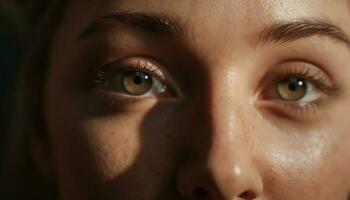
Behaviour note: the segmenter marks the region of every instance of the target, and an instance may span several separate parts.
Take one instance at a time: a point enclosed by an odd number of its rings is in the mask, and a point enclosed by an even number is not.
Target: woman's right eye
[[[168,78],[162,70],[160,66],[155,61],[148,59],[143,58],[131,57],[109,65],[107,70],[99,70],[99,79],[101,79],[96,82],[102,83],[104,92],[105,90],[109,94],[113,94],[126,96],[133,97],[150,97],[159,98],[163,97],[168,98],[173,98],[177,96],[173,91],[169,83]]]
[[[132,96],[156,96],[167,92],[167,88],[165,84],[163,84],[160,80],[149,73],[139,70],[135,70],[131,69],[129,70],[125,70],[118,72],[109,79],[111,80],[107,80],[107,88],[114,92],[117,92]]]

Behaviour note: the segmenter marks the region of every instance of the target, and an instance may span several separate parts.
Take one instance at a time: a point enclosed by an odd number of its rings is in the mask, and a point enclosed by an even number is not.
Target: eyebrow
[[[177,19],[173,19],[162,15],[150,14],[136,12],[126,11],[120,11],[104,16],[97,21],[92,24],[78,36],[79,39],[84,38],[93,34],[97,31],[100,30],[102,25],[111,22],[117,22],[121,23],[138,28],[151,32],[158,34],[167,35],[174,34],[178,34],[184,31],[185,24],[181,22]]]
[[[256,45],[263,45],[272,42],[279,42],[286,43],[305,38],[316,36],[326,36],[346,44],[350,49],[350,38],[343,29],[324,19],[301,19],[297,21],[282,21],[269,25],[263,29],[258,36],[256,43]],[[101,17],[98,21],[93,23],[79,35],[78,40],[89,36],[101,30],[103,24],[113,22],[117,22],[121,23],[161,35],[174,35],[183,34],[188,31],[189,26],[181,20],[162,15],[155,14],[151,14],[129,11],[118,11]]]
[[[259,37],[257,43],[264,44],[271,42],[283,42],[281,43],[291,42],[297,40],[314,36],[326,36],[346,44],[350,49],[350,37],[339,27],[326,20],[317,19],[313,20],[303,19],[302,20],[290,22],[288,21],[282,21],[278,23],[273,24],[267,27],[261,32]]]

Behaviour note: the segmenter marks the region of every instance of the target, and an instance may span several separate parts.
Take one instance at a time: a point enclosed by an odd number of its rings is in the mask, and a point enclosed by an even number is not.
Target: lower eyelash
[[[300,119],[308,119],[313,116],[319,111],[321,105],[322,99],[319,99],[312,102],[291,102],[280,100],[276,100],[271,104],[270,109],[271,109],[280,116],[285,118]],[[292,68],[290,68],[283,73],[279,77],[275,83],[278,83],[279,81],[293,77],[297,77],[305,80],[309,82],[314,85],[317,90],[322,93],[329,94],[335,90],[333,87],[328,85],[326,79],[322,76],[321,72],[312,73],[310,69],[306,67],[300,66],[299,65]]]
[[[316,113],[320,111],[320,107],[322,103],[322,101],[317,101],[303,104],[303,105],[297,102],[287,102],[280,100],[274,100],[276,101],[272,101],[264,103],[264,109],[267,109],[271,111],[281,118],[292,119],[297,121],[301,121],[311,119]]]
[[[288,107],[289,110],[294,112],[298,114],[296,115],[303,116],[310,116],[314,114],[318,111],[319,107],[319,105],[316,100],[316,102],[302,103],[285,103],[285,107]]]
[[[320,113],[325,110],[320,108],[323,106],[326,106],[328,101],[321,99],[318,100],[313,102],[306,103],[292,102],[281,101],[283,100],[268,101],[264,103],[264,109],[267,109],[273,112],[282,118],[291,119],[297,121],[305,121],[313,119],[318,116],[321,116]]]
[[[116,110],[121,111],[126,110],[126,109],[130,110],[130,108],[134,108],[135,105],[141,102],[145,102],[147,100],[147,96],[141,99],[136,97],[127,97],[120,94],[112,94],[103,88],[95,88],[93,92],[94,95],[97,100],[102,107],[103,110],[114,111]],[[148,98],[151,99],[153,98]]]

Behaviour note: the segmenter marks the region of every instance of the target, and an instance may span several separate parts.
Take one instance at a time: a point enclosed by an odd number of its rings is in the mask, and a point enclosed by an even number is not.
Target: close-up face
[[[44,115],[47,140],[45,145],[50,162],[45,163],[46,169],[52,171],[50,179],[57,183],[60,200],[112,199],[125,200],[173,200],[190,199],[219,200],[348,200],[350,190],[350,0],[119,0],[73,0],[68,3],[62,20],[53,36],[44,91]]]

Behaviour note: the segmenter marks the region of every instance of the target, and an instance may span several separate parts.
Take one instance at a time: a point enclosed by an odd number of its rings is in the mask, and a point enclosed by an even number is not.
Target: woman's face
[[[350,0],[179,0],[175,1],[165,0],[76,0],[70,2],[58,31],[54,36],[45,91],[45,116],[53,162],[52,167],[58,182],[61,199],[68,200],[85,199],[162,200],[198,199],[219,200],[248,199],[277,200],[347,200],[350,190]]]

